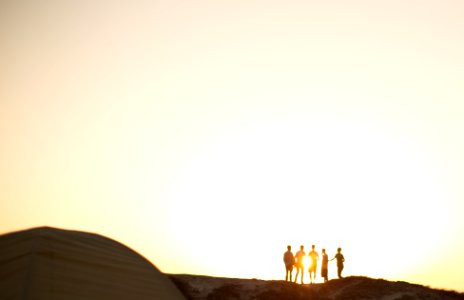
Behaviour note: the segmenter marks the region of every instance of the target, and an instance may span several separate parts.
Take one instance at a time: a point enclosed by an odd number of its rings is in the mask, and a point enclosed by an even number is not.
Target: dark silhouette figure
[[[312,245],[312,249],[310,253],[308,254],[310,258],[310,262],[311,264],[308,269],[309,272],[310,282],[311,283],[315,282],[316,277],[317,261],[319,259],[319,255],[315,250],[315,245]]]
[[[337,251],[337,253],[333,259],[331,259],[331,261],[335,259],[336,259],[337,263],[337,268],[338,278],[343,278],[341,274],[343,270],[344,266],[344,261],[345,261],[344,257],[341,253],[342,248],[338,248]]]
[[[285,281],[292,281],[292,276],[293,268],[295,264],[295,259],[293,254],[291,251],[291,246],[289,245],[287,246],[287,250],[284,254],[283,259],[285,265],[286,271]]]
[[[327,282],[328,280],[328,256],[325,249],[322,249],[322,256],[321,273],[321,277],[324,278],[324,282]]]
[[[301,271],[301,282],[303,285],[304,269],[304,258],[306,255],[306,253],[304,251],[304,246],[302,245],[301,244],[300,249],[296,254],[295,256],[296,258],[296,263],[295,265],[297,270],[295,278],[295,282],[296,282]]]

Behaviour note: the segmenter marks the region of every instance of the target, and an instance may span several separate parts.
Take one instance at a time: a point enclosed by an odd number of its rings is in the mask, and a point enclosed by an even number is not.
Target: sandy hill
[[[286,300],[312,299],[330,300],[352,300],[371,299],[394,300],[430,300],[441,299],[445,300],[458,299],[464,299],[464,294],[452,291],[439,290],[404,282],[393,282],[381,279],[373,279],[365,277],[349,277],[342,279],[335,279],[323,284],[303,285],[281,281],[269,281],[253,279],[239,279],[189,275],[175,275],[171,274],[170,278],[184,294],[187,299],[192,300]]]
[[[39,227],[26,230],[0,235],[0,300],[23,300],[27,299],[40,300],[125,300],[129,299],[134,300],[186,300],[170,280],[145,258],[126,246],[112,239],[96,234],[78,231],[60,229],[48,227]]]

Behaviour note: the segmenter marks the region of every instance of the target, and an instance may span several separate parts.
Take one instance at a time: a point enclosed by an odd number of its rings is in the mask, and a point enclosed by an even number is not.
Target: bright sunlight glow
[[[375,1],[279,1],[275,0],[195,1],[103,1],[0,1],[0,234],[42,225],[95,232],[115,239],[136,249],[164,272],[267,279],[284,279],[283,253],[290,244],[294,253],[304,244],[306,254],[314,244],[319,255],[324,247],[330,259],[341,246],[346,260],[344,274],[370,276],[462,290],[464,235],[464,97],[463,72],[464,1],[449,0]],[[335,262],[329,262],[329,279],[336,277]]]
[[[427,162],[415,144],[398,138],[379,128],[362,128],[353,123],[334,120],[317,120],[309,122],[296,120],[288,122],[260,122],[256,125],[237,130],[232,129],[218,136],[212,137],[208,144],[199,148],[179,165],[171,186],[172,224],[180,243],[193,249],[190,261],[206,262],[211,259],[222,262],[220,266],[209,266],[216,272],[227,270],[268,278],[276,278],[281,274],[280,265],[271,263],[287,242],[297,250],[300,244],[315,243],[320,254],[322,248],[326,248],[331,259],[337,246],[343,246],[347,260],[356,260],[356,266],[347,264],[350,273],[375,275],[398,274],[420,262],[423,256],[405,256],[403,250],[420,244],[432,251],[439,238],[440,224],[444,224],[443,207],[439,207],[435,200],[443,196],[442,187],[431,171],[433,163]],[[231,260],[223,261],[220,250],[238,242],[242,243],[243,253],[237,253],[243,263],[238,264]],[[377,257],[376,246],[389,248],[390,257]],[[219,235],[215,248],[205,252],[200,245],[215,241]],[[385,239],[395,235],[395,244],[384,244]],[[411,211],[418,213],[410,216]]]

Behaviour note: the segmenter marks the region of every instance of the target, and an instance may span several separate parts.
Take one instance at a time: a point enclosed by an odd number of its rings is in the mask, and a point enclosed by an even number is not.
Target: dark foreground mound
[[[187,299],[194,300],[298,300],[302,299],[309,300],[313,299],[330,300],[351,300],[372,299],[395,300],[436,300],[441,299],[446,300],[459,299],[464,300],[464,294],[451,291],[438,290],[404,282],[393,282],[381,279],[373,279],[365,277],[349,277],[342,279],[332,280],[324,284],[302,285],[280,281],[269,281],[253,279],[239,279],[189,275],[169,275],[172,280],[184,294]]]
[[[126,246],[109,238],[96,234],[78,231],[60,229],[48,227],[39,227],[0,235],[0,300],[23,300],[27,299],[42,300],[51,300],[55,299],[64,300],[154,300],[186,300],[170,280],[145,258]]]

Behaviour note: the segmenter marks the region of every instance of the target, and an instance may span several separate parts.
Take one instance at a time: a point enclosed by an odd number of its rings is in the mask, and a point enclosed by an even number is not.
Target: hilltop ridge
[[[335,279],[323,284],[302,285],[285,281],[249,279],[226,278],[183,274],[172,274],[168,275],[188,300],[298,300],[302,299],[309,300],[315,299],[328,300],[353,300],[372,299],[395,300],[464,300],[464,294],[459,292],[435,289],[405,282],[395,282],[382,279],[374,279],[366,277],[354,276],[341,279]]]

